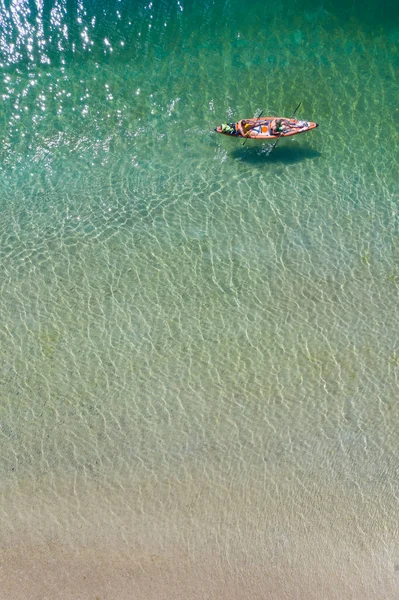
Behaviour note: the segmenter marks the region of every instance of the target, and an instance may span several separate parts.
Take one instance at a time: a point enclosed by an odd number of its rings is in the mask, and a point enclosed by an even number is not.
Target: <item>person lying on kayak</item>
[[[268,125],[269,135],[280,135],[296,127],[296,123],[290,121],[286,119],[279,119],[275,118],[270,121],[263,122]],[[237,132],[243,136],[247,136],[252,128],[253,129],[259,126],[259,123],[246,119],[241,119],[237,124]]]
[[[268,127],[269,127],[269,133],[272,135],[280,135],[288,130],[296,127],[296,124],[291,122],[286,119],[273,119],[270,123]]]
[[[246,119],[242,119],[237,123],[237,127],[238,131],[242,136],[247,136],[250,131],[252,127],[256,126],[256,124],[251,123],[251,121]]]

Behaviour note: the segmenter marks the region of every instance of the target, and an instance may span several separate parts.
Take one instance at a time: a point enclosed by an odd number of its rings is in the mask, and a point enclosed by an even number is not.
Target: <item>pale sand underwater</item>
[[[265,488],[264,493],[239,482],[243,474],[231,473],[216,481],[199,473],[189,476],[183,472],[178,477],[158,478],[156,498],[150,484],[131,486],[101,481],[86,480],[38,481],[19,493],[15,504],[12,497],[3,498],[3,505],[8,507],[8,529],[3,519],[2,530],[8,541],[2,548],[0,573],[1,597],[13,600],[32,598],[124,600],[132,598],[159,599],[182,598],[215,598],[239,600],[246,598],[280,600],[324,600],[394,598],[398,587],[399,557],[397,524],[386,516],[396,511],[396,498],[384,497],[385,511],[357,488],[338,494],[333,487],[321,484],[318,489],[306,490],[299,480],[293,485],[283,481],[277,482],[273,491]],[[49,502],[49,488],[55,494]]]

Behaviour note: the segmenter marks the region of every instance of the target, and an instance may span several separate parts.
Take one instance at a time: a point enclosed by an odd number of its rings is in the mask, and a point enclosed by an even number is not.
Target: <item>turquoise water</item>
[[[397,182],[399,22],[392,3],[341,6],[337,3],[297,2],[215,2],[3,2],[0,6],[1,91],[0,208],[0,434],[3,528],[7,546],[29,534],[30,543],[104,546],[104,539],[146,555],[183,545],[194,564],[204,547],[217,554],[221,572],[236,573],[242,565],[261,564],[266,573],[252,573],[253,590],[236,597],[257,597],[257,585],[274,598],[378,598],[397,586],[398,412],[398,186]],[[300,101],[298,117],[319,122],[318,130],[280,143],[271,155],[266,144],[218,137],[212,129],[220,123],[263,113],[289,116]],[[284,585],[274,581],[268,570],[281,571]],[[177,575],[175,596],[187,591]],[[207,588],[204,580],[192,597]]]

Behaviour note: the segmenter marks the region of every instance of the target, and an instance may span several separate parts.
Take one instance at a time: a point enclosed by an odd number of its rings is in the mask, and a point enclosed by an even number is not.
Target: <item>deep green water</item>
[[[298,493],[311,506],[317,490],[328,488],[339,499],[353,493],[356,502],[344,506],[357,524],[353,532],[372,553],[384,547],[391,571],[399,553],[390,537],[397,526],[398,381],[399,371],[398,124],[399,18],[394,3],[244,2],[240,0],[204,2],[4,2],[0,2],[1,98],[0,125],[0,468],[2,485],[17,495],[27,481],[74,476],[122,483],[140,481],[162,514],[167,511],[162,478],[175,475],[197,486],[202,476],[212,483],[254,491],[256,500],[239,499],[248,512],[237,517],[233,500],[224,508],[220,491],[203,519],[203,527],[239,521],[241,547],[264,531],[251,525],[251,515],[273,506],[273,521],[295,533]],[[219,123],[263,113],[288,116],[301,100],[300,118],[319,122],[319,130],[281,142],[270,156],[265,144],[221,138],[212,131]],[[347,531],[347,523],[340,520],[343,505],[324,502],[312,526],[331,521],[334,532]],[[2,508],[6,523],[16,517],[6,502]],[[50,501],[42,513],[59,514]],[[281,515],[274,505],[281,498]]]

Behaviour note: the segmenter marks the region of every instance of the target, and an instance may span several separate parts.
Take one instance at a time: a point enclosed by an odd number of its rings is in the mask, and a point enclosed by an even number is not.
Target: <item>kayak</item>
[[[214,129],[217,132],[226,135],[243,138],[265,140],[269,140],[292,136],[312,130],[318,127],[318,123],[301,120],[289,119],[282,117],[263,117],[259,118],[253,118],[244,120],[250,127],[244,135],[239,130],[239,123],[235,123],[223,124]],[[283,120],[280,132],[272,131],[270,124],[274,120]]]

